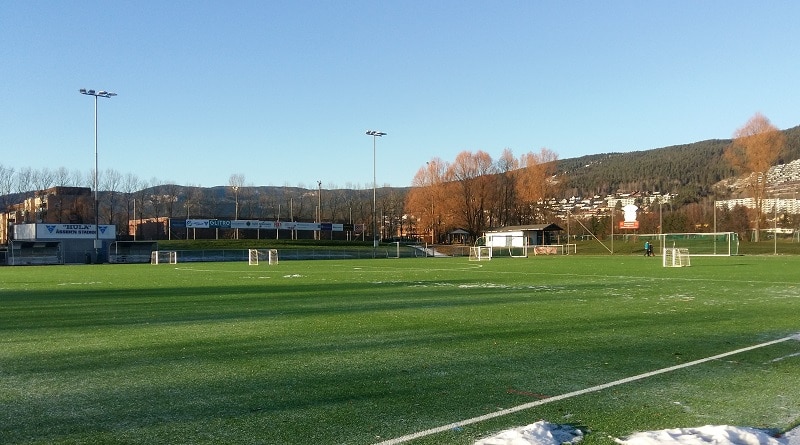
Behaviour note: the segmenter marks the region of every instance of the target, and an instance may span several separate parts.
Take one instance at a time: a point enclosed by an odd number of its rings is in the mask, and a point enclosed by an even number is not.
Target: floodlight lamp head
[[[96,97],[100,97],[109,98],[117,95],[116,93],[110,92],[104,90],[96,91],[92,89],[86,90],[88,89],[83,88],[79,90],[80,93],[86,95],[91,95]]]

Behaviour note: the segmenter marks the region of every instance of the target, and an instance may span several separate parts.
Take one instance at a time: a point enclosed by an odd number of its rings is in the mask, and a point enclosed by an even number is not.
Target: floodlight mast
[[[373,241],[373,258],[376,258],[376,251],[379,240],[377,236],[376,211],[376,138],[386,135],[388,133],[374,130],[369,130],[365,133],[373,137],[373,206],[372,211],[373,229],[372,233]]]
[[[109,98],[116,96],[116,93],[110,92],[104,90],[96,91],[92,89],[87,89],[83,88],[78,91],[85,95],[94,96],[95,104],[95,130],[94,134],[95,144],[95,165],[94,170],[95,220],[95,238],[94,242],[95,258],[95,262],[100,263],[100,249],[101,247],[99,239],[99,206],[98,183],[98,101],[98,97]]]

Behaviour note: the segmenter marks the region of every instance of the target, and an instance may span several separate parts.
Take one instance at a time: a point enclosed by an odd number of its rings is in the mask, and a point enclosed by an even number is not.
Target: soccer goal
[[[689,251],[687,248],[678,248],[672,247],[663,249],[662,259],[663,257],[663,267],[686,267],[691,265]]]
[[[278,264],[278,253],[277,249],[249,249],[248,262],[249,265],[259,265],[260,262],[266,261],[269,265]]]
[[[177,251],[160,251],[156,250],[151,252],[150,263],[154,265],[163,264],[177,264]]]
[[[650,237],[646,236],[640,236],[638,240],[643,241],[649,239],[651,243],[656,242],[666,250],[667,246],[690,249],[692,256],[738,256],[739,246],[738,234],[734,232],[716,232],[714,233],[673,233],[657,234]]]
[[[469,261],[482,261],[491,260],[492,256],[492,248],[489,246],[471,246],[470,249]]]

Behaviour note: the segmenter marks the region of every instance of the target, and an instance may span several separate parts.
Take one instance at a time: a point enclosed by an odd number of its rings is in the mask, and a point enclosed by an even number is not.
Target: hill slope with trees
[[[563,195],[581,196],[604,195],[615,192],[650,191],[677,193],[683,202],[691,202],[710,194],[715,183],[738,174],[724,157],[725,149],[731,145],[731,139],[720,140],[716,139],[637,152],[597,154],[562,160],[558,161],[558,179]],[[786,138],[786,146],[778,163],[786,163],[800,158],[800,125],[784,131]]]

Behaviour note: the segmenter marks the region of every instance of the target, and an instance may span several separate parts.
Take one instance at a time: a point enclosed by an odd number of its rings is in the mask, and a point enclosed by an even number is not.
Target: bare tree
[[[538,153],[530,152],[522,156],[519,161],[519,169],[514,173],[516,186],[518,203],[523,209],[535,209],[540,201],[541,202],[552,193],[550,179],[555,172],[556,164],[558,157],[556,153],[546,148],[542,148]],[[542,217],[542,208],[537,208],[535,214],[529,216],[532,222]]]
[[[178,201],[181,187],[172,181],[166,181],[160,190],[165,207],[166,215],[169,219],[176,215],[175,214],[175,207]]]
[[[130,220],[136,217],[136,199],[135,192],[143,187],[138,177],[132,173],[128,173],[123,177],[121,185],[121,191],[123,194],[125,201],[126,228],[124,233],[129,234]]]
[[[0,163],[0,200],[0,211],[5,211],[10,203],[8,201],[8,197],[12,192],[15,181],[15,170],[9,167],[5,167]]]
[[[65,187],[69,185],[70,178],[70,174],[68,170],[64,167],[60,167],[54,171],[53,181],[55,186]]]
[[[501,226],[510,224],[512,220],[519,222],[519,219],[516,211],[517,207],[516,198],[517,193],[513,173],[519,166],[519,161],[514,158],[512,150],[507,147],[495,164],[498,172],[497,189],[498,198],[496,211],[494,212],[497,216],[497,225]]]
[[[755,241],[759,241],[759,232],[762,213],[762,203],[765,196],[768,181],[767,172],[772,165],[777,161],[785,144],[785,137],[783,133],[770,123],[769,119],[757,112],[745,125],[736,130],[733,141],[726,151],[725,156],[734,167],[742,173],[750,173],[748,185],[753,195],[756,210],[755,229]]]
[[[53,186],[54,178],[54,173],[47,168],[43,168],[43,169],[33,172],[33,184],[36,191],[42,191],[48,189]]]
[[[244,186],[245,182],[245,178],[244,174],[230,174],[228,186],[229,184],[230,190],[234,197],[235,205],[235,211],[234,218],[238,220],[239,203],[239,199],[241,190]]]
[[[105,213],[105,220],[110,224],[115,224],[114,217],[116,213],[120,197],[120,189],[122,182],[122,176],[117,170],[111,169],[107,169],[102,176],[102,181],[100,188],[104,190],[103,195],[104,200],[106,203],[105,209],[103,209],[103,213]]]
[[[73,169],[70,173],[69,185],[76,187],[87,187],[91,188],[93,183],[93,179],[90,174],[88,175],[82,171],[77,169]]]
[[[444,191],[445,185],[445,174],[449,167],[447,163],[438,158],[433,158],[418,170],[412,181],[412,187],[406,197],[405,212],[414,216],[417,232],[423,231],[430,232],[430,239],[432,243],[438,243],[441,233],[440,224],[446,214],[449,207]]]
[[[496,169],[490,155],[483,151],[475,152],[464,151],[459,153],[448,171],[448,176],[460,187],[460,198],[461,202],[457,209],[461,222],[470,234],[476,235],[484,231],[488,224],[487,212],[491,203],[496,197],[493,193]]]
[[[230,189],[234,196],[235,204],[235,210],[234,219],[238,220],[239,216],[239,199],[241,190],[245,183],[245,178],[244,174],[239,173],[237,174],[232,174],[229,178],[229,185]],[[237,227],[234,232],[235,239],[239,239],[239,232]]]

